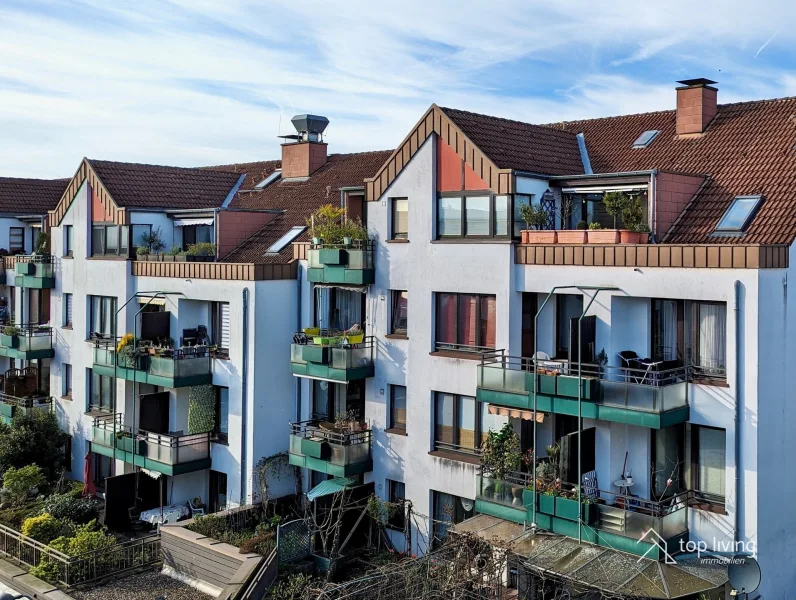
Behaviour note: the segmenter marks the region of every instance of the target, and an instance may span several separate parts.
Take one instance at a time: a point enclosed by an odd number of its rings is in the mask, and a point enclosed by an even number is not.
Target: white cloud
[[[299,1],[289,3],[203,0],[144,0],[140,2],[14,0],[0,7],[0,154],[2,175],[55,177],[71,175],[82,156],[194,166],[278,157],[278,132],[288,133],[290,116],[307,110],[327,115],[331,121],[328,136],[331,152],[387,148],[398,143],[431,102],[535,122],[549,122],[673,107],[675,78],[705,76],[720,80],[722,101],[795,93],[796,74],[777,65],[778,50],[794,43],[794,3],[776,0],[755,5],[714,0],[697,5],[684,0],[639,2],[624,0],[596,5],[584,0],[564,0],[554,3],[501,0],[492,3],[411,1],[383,6],[361,0],[342,3]]]

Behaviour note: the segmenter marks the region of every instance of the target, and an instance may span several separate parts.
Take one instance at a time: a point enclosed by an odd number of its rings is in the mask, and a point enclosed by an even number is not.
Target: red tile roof
[[[550,175],[565,175],[582,174],[584,170],[576,135],[568,131],[506,119],[449,108],[440,108],[469,139],[500,168],[504,168]]]
[[[234,208],[283,210],[283,214],[270,222],[222,260],[226,262],[285,263],[292,259],[292,249],[289,245],[278,255],[265,256],[265,250],[293,226],[302,225],[313,211],[324,204],[331,203],[340,205],[340,188],[363,186],[363,180],[374,175],[393,151],[374,151],[351,154],[330,154],[326,164],[305,181],[276,181],[261,191],[239,191],[229,206]],[[258,176],[252,178],[252,182],[259,182],[264,171],[258,171]],[[300,239],[308,239],[306,232]],[[252,163],[259,166],[267,163]]]
[[[160,209],[207,209],[220,207],[236,185],[240,177],[240,173],[220,171],[209,169],[186,168],[95,160],[89,162],[118,206],[122,207]]]
[[[47,211],[55,208],[71,179],[59,179],[55,180],[12,178],[0,177],[0,212],[16,215],[46,215]]]
[[[221,171],[242,174],[247,174],[240,187],[240,190],[251,189],[264,180],[276,170],[281,168],[281,160],[271,160],[269,161],[263,161],[247,163],[241,163],[203,167],[204,170]]]
[[[621,172],[655,169],[709,175],[706,183],[699,194],[690,202],[664,241],[673,243],[792,244],[796,234],[796,97],[720,105],[716,116],[701,136],[681,139],[675,135],[675,110],[561,123],[551,126],[567,132],[584,134],[592,168],[595,173]],[[763,194],[765,200],[743,236],[718,238],[710,235],[735,196]],[[646,149],[633,149],[632,144],[642,132],[653,129],[662,131]]]

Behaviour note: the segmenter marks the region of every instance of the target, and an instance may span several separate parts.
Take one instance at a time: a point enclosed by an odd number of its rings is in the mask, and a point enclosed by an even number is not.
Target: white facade
[[[787,287],[788,269],[715,269],[549,266],[515,265],[513,244],[499,241],[436,241],[436,136],[430,136],[382,196],[368,205],[368,226],[376,242],[376,283],[369,288],[367,330],[378,338],[375,375],[367,384],[367,417],[374,431],[372,480],[379,494],[387,498],[388,480],[404,482],[406,495],[418,516],[419,531],[413,532],[413,551],[423,551],[433,490],[471,499],[476,495],[475,466],[466,460],[451,460],[434,456],[434,391],[476,396],[477,361],[433,355],[435,330],[435,292],[488,293],[496,296],[496,347],[511,356],[523,356],[521,323],[522,293],[537,294],[539,307],[555,286],[616,288],[598,293],[586,314],[596,316],[596,351],[604,348],[611,366],[619,366],[618,351],[634,350],[641,356],[650,355],[652,298],[718,302],[726,306],[726,382],[719,385],[689,384],[690,426],[721,428],[725,436],[724,511],[687,509],[690,541],[704,541],[709,549],[726,550],[736,540],[755,545],[763,573],[762,595],[781,595],[793,588],[788,564],[795,541],[796,517],[787,508],[796,486],[796,478],[787,458],[796,451],[796,442],[788,430],[796,420],[796,408],[787,393],[794,388],[794,326],[788,315],[794,310],[794,292]],[[601,489],[608,489],[621,474],[626,454],[635,480],[634,494],[649,499],[652,456],[650,428],[584,419],[584,427],[596,426],[596,469]],[[389,338],[390,289],[408,291],[408,339]],[[407,387],[407,435],[387,432],[390,384]],[[409,198],[409,243],[390,243],[391,198]],[[554,355],[556,302],[550,302],[539,318],[538,349]],[[541,196],[549,182],[517,177],[517,192]],[[552,418],[539,425],[537,449],[544,455],[544,445],[553,441]],[[583,295],[585,308],[595,291],[567,289],[560,292]],[[691,441],[686,439],[683,466],[689,478]],[[741,472],[736,471],[736,436],[740,435]],[[490,417],[488,425],[498,428],[506,417]],[[740,421],[736,423],[736,403],[741,402]],[[740,496],[736,491],[736,475],[740,483]],[[737,512],[740,531],[734,531]]]

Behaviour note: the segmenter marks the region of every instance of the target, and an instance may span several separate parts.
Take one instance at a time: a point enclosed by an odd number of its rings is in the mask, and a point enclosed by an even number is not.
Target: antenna
[[[757,590],[761,581],[761,572],[759,564],[753,557],[741,555],[736,555],[732,559],[728,568],[728,580],[733,589],[739,594],[750,594]]]

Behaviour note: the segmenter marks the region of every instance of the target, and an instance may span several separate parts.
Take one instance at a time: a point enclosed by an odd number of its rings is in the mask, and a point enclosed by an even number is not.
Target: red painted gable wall
[[[454,149],[438,136],[437,141],[437,187],[439,192],[447,192],[467,190],[482,190],[489,189],[488,185],[458,154]]]

